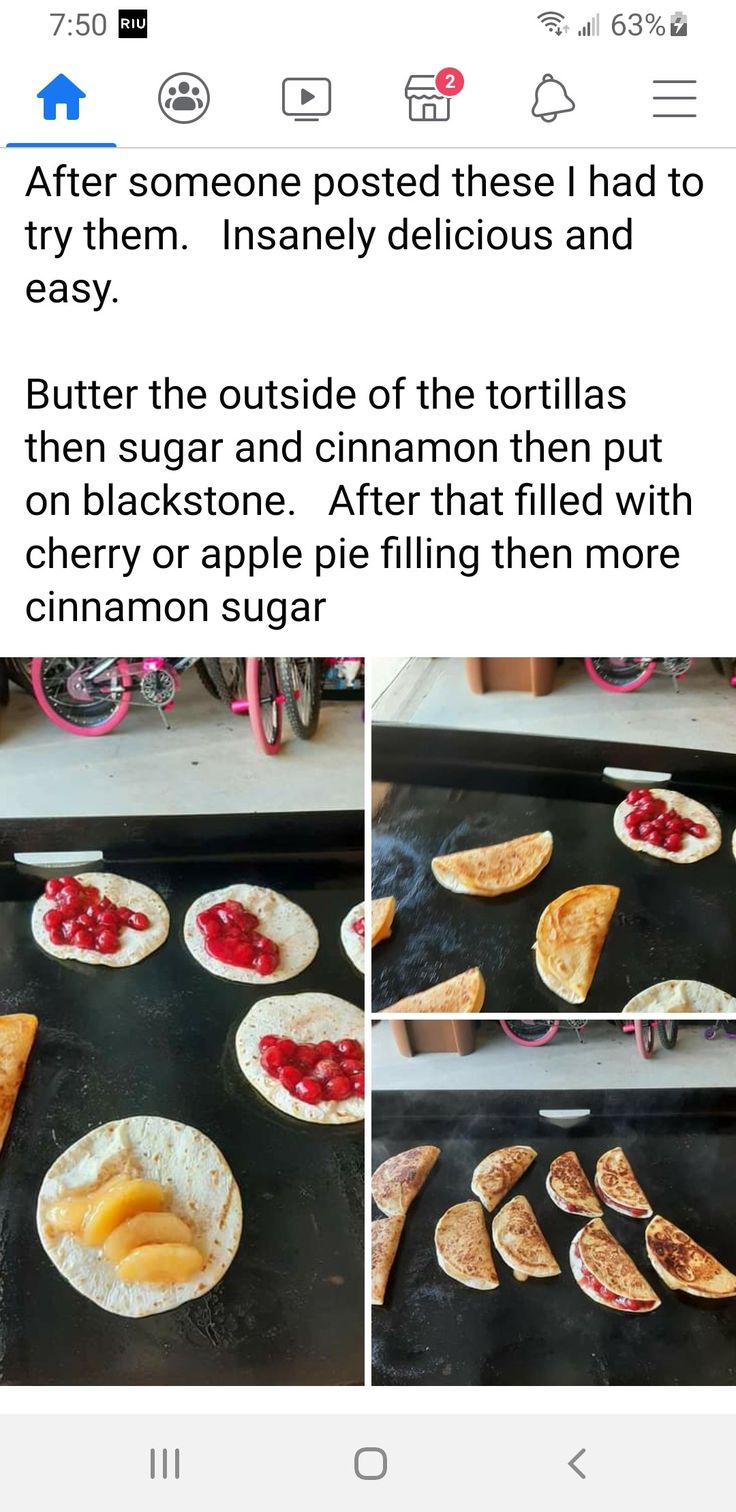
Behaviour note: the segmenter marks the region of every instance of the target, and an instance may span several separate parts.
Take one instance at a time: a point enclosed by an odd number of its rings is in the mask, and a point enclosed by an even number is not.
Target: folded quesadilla
[[[342,946],[351,962],[361,973],[365,973],[365,902],[360,902],[351,909],[342,921],[340,932]]]
[[[390,937],[396,910],[396,899],[390,896],[372,900],[371,905],[371,947]]]
[[[386,1217],[372,1222],[371,1229],[371,1298],[373,1306],[383,1304],[390,1274],[396,1254],[404,1225],[404,1217]]]
[[[540,916],[534,948],[539,975],[552,992],[570,1004],[583,1004],[587,998],[619,896],[620,888],[610,885],[585,885],[567,891],[548,905]]]
[[[440,1154],[439,1147],[427,1145],[401,1152],[382,1163],[373,1174],[371,1185],[373,1199],[379,1209],[388,1216],[404,1216],[420,1191]]]
[[[646,1196],[638,1182],[623,1149],[617,1147],[601,1155],[596,1165],[595,1188],[602,1201],[613,1210],[633,1218],[642,1219],[651,1217],[652,1209]]]
[[[575,1152],[567,1151],[552,1160],[546,1180],[546,1189],[551,1199],[561,1210],[573,1214],[593,1217],[602,1215],[603,1210]]]
[[[535,879],[548,863],[552,855],[553,839],[551,832],[547,831],[523,836],[503,843],[442,855],[434,858],[431,864],[434,876],[441,885],[454,892],[489,897],[498,896],[519,890]]]
[[[381,1011],[387,1014],[433,1014],[456,1015],[478,1013],[483,1005],[485,997],[485,983],[479,968],[474,967],[457,976],[416,994],[400,1000]]]
[[[495,1289],[499,1283],[481,1205],[473,1200],[455,1205],[447,1210],[440,1219],[435,1229],[435,1244],[438,1263],[448,1276],[473,1289],[484,1290]]]
[[[20,1013],[0,1016],[0,1152],[2,1150],[38,1027],[38,1019],[33,1015]]]
[[[501,1257],[513,1271],[516,1280],[523,1281],[531,1277],[538,1278],[552,1277],[560,1274],[560,1268],[542,1232],[530,1203],[526,1197],[519,1195],[509,1201],[497,1214],[492,1223],[493,1241]]]
[[[474,1170],[471,1181],[471,1190],[480,1200],[488,1212],[492,1212],[535,1160],[537,1152],[530,1147],[517,1145],[496,1150],[483,1159]]]
[[[673,1224],[661,1216],[655,1216],[647,1226],[645,1233],[647,1253],[653,1268],[671,1290],[682,1290],[694,1296],[711,1299],[736,1298],[736,1276],[726,1269],[706,1250]]]
[[[618,1312],[651,1312],[660,1306],[660,1300],[641,1274],[628,1254],[608,1230],[602,1219],[595,1218],[578,1232],[572,1242],[570,1250],[570,1262],[574,1278],[586,1295],[600,1304]]]

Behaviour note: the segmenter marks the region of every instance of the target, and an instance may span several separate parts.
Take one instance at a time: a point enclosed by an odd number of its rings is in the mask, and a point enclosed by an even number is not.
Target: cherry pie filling
[[[555,1192],[553,1199],[562,1210],[574,1215],[584,1215],[586,1211],[585,1207],[577,1205],[562,1198]]]
[[[151,927],[147,914],[114,903],[93,885],[85,886],[72,876],[48,879],[43,894],[52,905],[44,911],[43,921],[50,943],[56,946],[69,946],[106,955],[115,954],[120,948],[125,927],[141,933]]]
[[[365,935],[365,918],[363,914],[353,921],[352,926],[353,931],[364,941]]]
[[[268,1034],[261,1037],[259,1044],[260,1065],[267,1074],[278,1081],[297,1099],[310,1104],[325,1101],[341,1102],[351,1097],[364,1097],[364,1054],[362,1045],[356,1039],[346,1038],[337,1042],[327,1041],[298,1043],[288,1038]]]
[[[278,968],[280,957],[279,946],[271,939],[260,932],[258,916],[245,909],[244,905],[235,899],[227,899],[199,913],[196,922],[203,936],[207,953],[224,964],[252,970],[262,977],[270,975]]]
[[[681,850],[684,836],[688,834],[699,840],[705,838],[708,833],[707,826],[683,816],[667,805],[664,799],[654,797],[648,788],[630,790],[626,799],[630,811],[625,815],[624,824],[632,839],[643,841],[671,853],[676,853]]]
[[[577,1279],[583,1282],[587,1289],[591,1290],[604,1301],[620,1310],[636,1312],[648,1311],[653,1309],[656,1305],[656,1300],[640,1300],[628,1298],[615,1293],[596,1278],[584,1263],[578,1242],[573,1245],[572,1253],[575,1264],[575,1272]]]
[[[597,1178],[595,1180],[595,1190],[602,1201],[616,1211],[633,1218],[644,1218],[650,1215],[650,1208],[627,1205],[613,1199],[603,1191]]]

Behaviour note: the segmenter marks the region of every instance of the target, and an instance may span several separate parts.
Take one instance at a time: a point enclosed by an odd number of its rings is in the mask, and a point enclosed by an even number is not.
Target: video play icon
[[[321,117],[331,113],[331,81],[326,78],[287,78],[282,81],[282,113],[299,121],[316,121]]]

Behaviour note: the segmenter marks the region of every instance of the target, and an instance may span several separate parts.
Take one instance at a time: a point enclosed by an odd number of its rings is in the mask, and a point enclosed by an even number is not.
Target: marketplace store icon
[[[412,74],[405,85],[405,95],[409,102],[409,119],[415,122],[425,122],[448,121],[450,117],[451,99],[464,88],[464,77],[461,71],[455,68],[443,68],[436,75],[426,74]]]

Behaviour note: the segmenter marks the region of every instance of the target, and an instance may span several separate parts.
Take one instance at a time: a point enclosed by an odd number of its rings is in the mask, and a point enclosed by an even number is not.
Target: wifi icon
[[[563,14],[555,11],[546,11],[538,15],[538,19],[549,32],[558,35],[562,35],[565,18]]]

